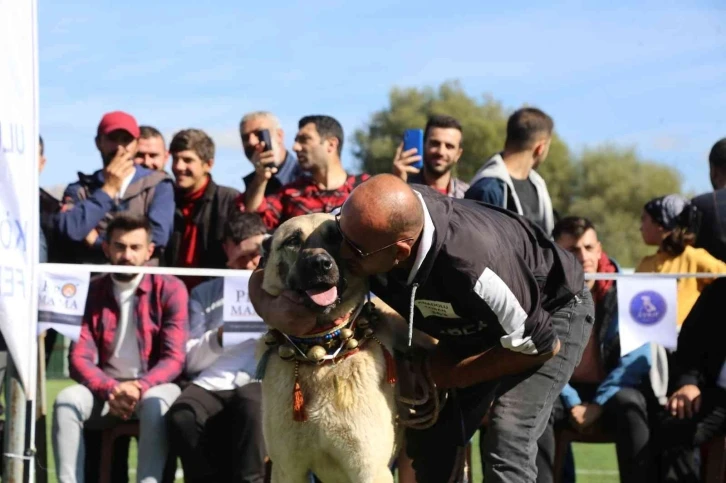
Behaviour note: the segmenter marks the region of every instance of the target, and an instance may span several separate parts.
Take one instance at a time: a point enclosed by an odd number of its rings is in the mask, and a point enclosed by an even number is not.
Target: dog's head
[[[293,290],[302,296],[307,306],[319,313],[318,322],[322,325],[328,324],[346,314],[364,300],[368,290],[367,279],[348,272],[340,256],[340,250],[342,239],[335,222],[334,216],[329,214],[311,214],[292,218],[278,227],[273,236],[267,239],[263,245],[264,255],[264,272],[263,289],[273,295],[278,295],[284,290]]]

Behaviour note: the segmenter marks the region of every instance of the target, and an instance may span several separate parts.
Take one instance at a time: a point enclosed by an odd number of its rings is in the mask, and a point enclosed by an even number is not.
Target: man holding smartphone
[[[342,126],[335,118],[325,115],[309,115],[300,119],[293,149],[297,156],[300,167],[307,174],[290,183],[285,185],[275,194],[264,196],[264,190],[275,169],[270,167],[269,172],[258,170],[255,179],[246,193],[238,201],[239,208],[245,211],[259,213],[268,229],[272,231],[285,221],[293,217],[305,214],[330,212],[343,203],[353,189],[361,182],[368,178],[367,174],[354,175],[347,172],[343,166],[341,158],[344,135]]]
[[[434,115],[429,118],[424,131],[424,138],[423,153],[418,153],[416,149],[409,149],[404,151],[404,143],[398,146],[393,162],[393,174],[410,184],[423,184],[451,197],[462,198],[469,187],[467,183],[453,176],[452,172],[463,153],[462,141],[463,133],[460,123],[454,117],[443,115]],[[423,167],[414,166],[423,159]]]
[[[256,170],[243,178],[245,189],[249,191],[254,183],[265,184],[265,196],[277,193],[282,187],[298,178],[303,173],[295,156],[284,147],[284,132],[277,117],[267,111],[257,111],[246,114],[241,120],[239,129],[244,151],[247,158],[254,166]]]

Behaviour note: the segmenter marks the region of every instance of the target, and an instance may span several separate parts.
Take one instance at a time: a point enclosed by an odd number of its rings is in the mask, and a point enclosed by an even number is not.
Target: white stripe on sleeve
[[[504,348],[530,355],[538,354],[537,348],[529,336],[524,337],[525,323],[527,316],[526,312],[510,289],[496,273],[487,267],[474,285],[474,291],[491,309],[498,318],[499,323],[507,335],[501,337],[500,342]]]

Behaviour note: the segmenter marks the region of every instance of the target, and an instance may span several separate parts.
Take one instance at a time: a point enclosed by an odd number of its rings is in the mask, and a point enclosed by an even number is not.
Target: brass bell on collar
[[[359,344],[357,339],[351,338],[347,341],[345,346],[346,350],[353,350],[357,348]]]
[[[264,338],[265,344],[268,346],[273,346],[278,344],[278,341],[275,335],[272,331],[268,331],[265,335]]]
[[[306,355],[309,360],[313,362],[318,363],[322,362],[327,352],[323,347],[317,345],[312,347],[308,350]]]
[[[295,355],[295,351],[292,346],[286,345],[281,345],[278,349],[278,354],[280,358],[287,361],[293,359]]]
[[[351,338],[354,334],[352,330],[348,328],[344,328],[340,330],[340,338],[343,340],[347,340]]]
[[[374,334],[374,330],[370,328],[366,328],[363,333],[364,337],[367,338],[371,338]]]

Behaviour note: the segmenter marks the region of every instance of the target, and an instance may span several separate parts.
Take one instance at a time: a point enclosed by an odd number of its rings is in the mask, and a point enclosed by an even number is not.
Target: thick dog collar
[[[356,352],[370,339],[375,339],[375,325],[378,317],[371,302],[364,302],[346,316],[348,320],[324,331],[302,336],[291,336],[275,329],[269,331],[264,335],[265,342],[271,349],[277,347],[278,356],[284,360],[315,364],[338,361]]]
[[[381,347],[386,364],[386,382],[394,385],[397,379],[395,359],[386,347],[375,335],[375,327],[378,317],[372,302],[364,302],[344,324],[333,329],[333,330],[302,337],[293,337],[276,330],[271,330],[263,337],[268,347],[258,363],[256,379],[262,381],[270,355],[277,349],[278,356],[283,360],[294,362],[293,409],[293,420],[299,422],[307,421],[308,416],[305,407],[305,398],[299,382],[299,365],[302,363],[320,365],[327,362],[336,363],[360,351],[368,341],[373,340]]]

